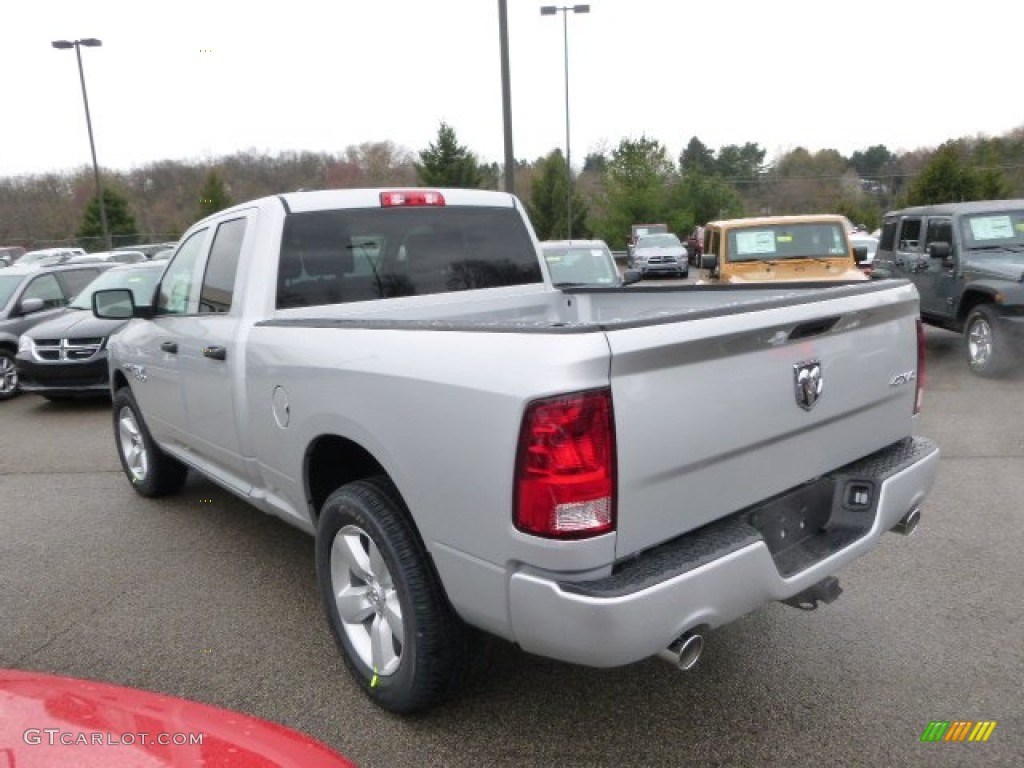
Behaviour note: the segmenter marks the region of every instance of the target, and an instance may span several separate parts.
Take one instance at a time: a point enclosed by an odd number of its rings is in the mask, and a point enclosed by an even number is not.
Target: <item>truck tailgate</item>
[[[607,336],[611,351],[611,380],[618,456],[617,557],[622,558],[672,538],[817,477],[911,434],[915,392],[917,293],[908,283],[893,283],[893,288],[749,312],[729,313],[670,323],[608,329]],[[821,393],[810,408],[801,405],[798,372],[816,363],[821,371]]]

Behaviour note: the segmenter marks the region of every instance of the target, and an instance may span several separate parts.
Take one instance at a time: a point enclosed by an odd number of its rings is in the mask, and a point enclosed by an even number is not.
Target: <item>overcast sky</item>
[[[504,161],[498,0],[202,0],[3,0],[0,4],[0,177],[74,168],[91,163],[75,51],[52,49],[51,40],[97,37],[104,46],[81,50],[100,166],[123,170],[165,159],[206,160],[240,151],[308,150],[341,153],[348,145],[388,140],[416,153],[435,140],[441,120],[483,161]],[[694,134],[710,147],[755,141],[772,157],[796,147],[836,149],[845,154],[880,143],[895,151],[937,146],[947,139],[978,135],[998,136],[1024,124],[1024,110],[1017,87],[1022,65],[1019,14],[1007,0],[974,0],[952,8],[921,0],[714,0],[590,0],[590,13],[568,15],[569,78],[572,157],[577,168],[587,153],[615,148],[621,139],[647,136],[665,144],[673,160]],[[533,160],[565,145],[563,16],[540,16],[538,0],[508,0],[514,149],[516,158]]]

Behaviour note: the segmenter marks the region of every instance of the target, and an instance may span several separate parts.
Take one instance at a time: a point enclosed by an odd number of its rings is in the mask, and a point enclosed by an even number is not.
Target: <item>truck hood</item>
[[[113,320],[96,318],[90,310],[76,309],[67,309],[63,314],[39,324],[30,329],[27,333],[33,340],[46,339],[77,338],[107,337],[125,324],[125,320]]]
[[[863,280],[867,279],[862,270],[851,264],[847,257],[833,259],[790,259],[767,262],[732,263],[727,267],[730,273],[724,282],[733,283],[772,281],[802,281]]]
[[[668,246],[664,247],[656,247],[634,248],[634,256],[639,257],[662,256],[664,255],[675,256],[681,258],[686,255],[685,248],[674,246]]]
[[[1024,254],[1010,252],[998,253],[990,252],[983,255],[969,254],[963,263],[964,272],[970,272],[973,276],[1000,279],[1005,279],[1017,282],[1024,282]]]

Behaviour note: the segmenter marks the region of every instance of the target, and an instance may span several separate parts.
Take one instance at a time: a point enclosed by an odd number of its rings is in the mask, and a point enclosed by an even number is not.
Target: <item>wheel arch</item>
[[[994,291],[987,289],[974,288],[964,292],[958,308],[957,319],[961,331],[963,332],[967,318],[972,310],[976,307],[982,304],[989,304],[996,305],[996,297]]]
[[[354,440],[333,434],[324,434],[313,439],[306,449],[303,466],[303,481],[306,498],[311,506],[312,519],[315,525],[323,505],[329,495],[343,485],[360,480],[382,475],[386,477],[394,484],[394,480],[373,454]]]

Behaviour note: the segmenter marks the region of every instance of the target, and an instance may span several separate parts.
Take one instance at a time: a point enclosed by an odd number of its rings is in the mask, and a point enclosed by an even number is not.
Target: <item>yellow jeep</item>
[[[781,216],[712,221],[705,226],[703,248],[700,265],[705,272],[699,284],[773,281],[857,281],[869,279],[857,264],[867,258],[866,249],[851,247],[848,234],[849,223],[845,216],[819,214],[815,215]]]

